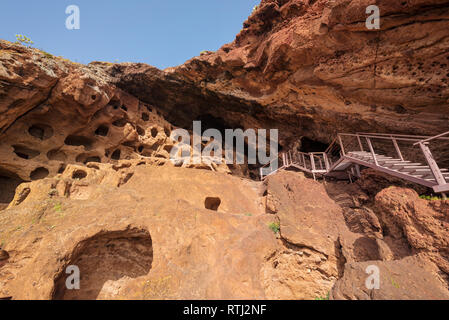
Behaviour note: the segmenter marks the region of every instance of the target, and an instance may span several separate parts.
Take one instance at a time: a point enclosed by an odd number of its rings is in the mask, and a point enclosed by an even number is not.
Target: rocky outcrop
[[[318,1],[290,0],[263,0],[258,8],[248,19],[236,40],[217,51],[199,56],[176,68],[170,68],[162,72],[144,65],[122,65],[110,68],[109,72],[117,78],[117,85],[146,102],[159,103],[164,113],[186,122],[208,115],[214,117],[215,122],[247,128],[268,127],[280,129],[281,144],[285,147],[304,136],[314,141],[329,143],[333,140],[335,132],[391,132],[411,134],[433,135],[449,130],[447,111],[449,107],[448,74],[449,50],[449,0],[427,0],[400,2],[390,1],[377,1],[381,14],[381,30],[367,30],[365,23],[367,18],[366,9],[372,2],[360,0]],[[169,94],[174,87],[180,90],[188,103],[184,104],[180,98]]]
[[[159,109],[151,105],[143,103],[133,96],[115,87],[109,75],[94,65],[88,67],[55,57],[36,49],[29,49],[0,40],[0,79],[1,89],[0,110],[3,114],[0,118],[0,186],[2,190],[0,198],[0,206],[5,207],[12,199],[16,187],[22,182],[43,179],[63,172],[68,164],[106,163],[115,163],[119,160],[127,160],[138,159],[164,165],[173,165],[168,159],[175,141],[169,138],[174,127],[162,117]],[[228,172],[228,166],[208,163],[195,166],[217,171]],[[180,166],[192,166],[186,163],[179,163]]]
[[[339,280],[333,288],[330,296],[332,299],[363,300],[445,300],[449,299],[449,293],[445,284],[440,278],[438,274],[438,270],[431,264],[417,256],[407,257],[401,260],[384,262],[376,261],[357,263],[350,263],[345,266],[345,273],[343,278]],[[366,285],[367,277],[371,273],[369,268],[375,266],[379,271],[379,287],[376,289],[368,289]]]
[[[449,231],[449,201],[431,201],[420,199],[415,191],[396,187],[391,187],[382,191],[376,195],[375,202],[375,209],[383,225],[384,235],[392,237],[394,239],[406,239],[407,243],[412,249],[414,253],[420,253],[432,260],[446,275],[449,275],[449,241],[448,237]]]
[[[378,31],[365,30],[367,0],[264,0],[246,21],[235,41],[214,52],[207,52],[175,68],[160,70],[144,64],[95,62],[85,66],[36,50],[0,40],[0,260],[0,299],[319,299],[329,297],[333,299],[448,299],[448,201],[429,202],[407,187],[420,189],[366,170],[358,184],[313,181],[296,172],[282,171],[263,182],[256,181],[258,166],[174,163],[168,160],[174,143],[169,137],[175,128],[191,129],[193,119],[202,121],[203,129],[279,128],[281,147],[322,148],[332,141],[337,131],[371,131],[432,135],[448,130],[448,101],[449,0],[377,1],[382,13],[382,28]],[[67,267],[77,265],[82,273],[82,290],[71,291],[64,287]],[[382,284],[378,291],[366,288],[366,266],[379,266]]]
[[[285,206],[277,208],[278,214],[266,213],[266,198],[264,190],[273,198],[281,198],[290,186],[296,190],[313,189],[325,198],[326,192],[318,182],[306,179],[301,174],[273,176],[266,187],[261,183],[217,173],[169,167],[155,167],[130,161],[122,162],[122,166],[89,164],[88,168],[70,164],[57,178],[35,181],[21,188],[29,188],[28,195],[16,201],[0,215],[0,224],[7,227],[1,232],[2,249],[8,256],[7,263],[0,268],[0,296],[11,296],[15,299],[112,299],[130,298],[145,299],[234,299],[238,298],[273,299],[314,299],[327,294],[339,276],[340,254],[336,245],[338,238],[344,236],[345,225],[339,208],[330,199],[324,200],[321,215],[331,220],[321,225],[306,224],[293,229],[292,221],[307,218],[310,205],[294,197],[285,200]],[[80,292],[65,290],[66,268],[72,265],[78,266],[82,275]],[[209,208],[207,199],[219,199],[217,208]],[[316,236],[306,238],[302,233],[307,230]],[[280,234],[273,226],[280,222]],[[123,181],[123,176],[131,175],[130,179]]]

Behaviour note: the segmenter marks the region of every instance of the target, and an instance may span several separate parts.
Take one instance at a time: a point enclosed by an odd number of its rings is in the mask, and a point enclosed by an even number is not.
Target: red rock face
[[[271,177],[264,183],[232,177],[229,173],[255,178],[247,166],[231,168],[206,164],[181,166],[216,171],[212,172],[174,168],[168,157],[174,143],[168,138],[174,128],[191,129],[193,120],[202,120],[203,129],[279,128],[281,147],[299,146],[304,136],[312,147],[325,147],[337,132],[369,131],[432,135],[449,130],[449,0],[376,1],[381,11],[381,30],[366,30],[368,0],[264,0],[243,25],[234,42],[190,60],[178,67],[160,70],[144,64],[95,62],[85,66],[0,40],[0,230],[0,297],[19,299],[82,298],[95,299],[249,299],[311,299],[328,296],[335,299],[447,299],[449,201],[423,201],[414,190],[395,187],[397,180],[366,170],[359,184],[333,183],[321,184],[287,170]],[[78,295],[64,291],[64,268],[71,263],[80,264],[89,284]],[[380,268],[382,288],[374,292],[365,287],[366,268],[373,264]],[[115,259],[123,246],[123,259]],[[103,266],[98,257],[107,257]],[[401,182],[401,187],[417,188]]]
[[[381,14],[381,30],[367,30],[365,23],[367,17],[366,8],[372,2],[359,0],[321,1],[263,1],[259,7],[248,19],[233,43],[225,45],[215,53],[206,54],[191,60],[179,67],[166,70],[171,78],[203,87],[204,91],[257,103],[243,119],[241,125],[247,126],[255,124],[280,128],[283,139],[304,136],[323,142],[329,142],[336,131],[393,132],[433,135],[449,130],[448,111],[449,104],[448,75],[449,64],[448,41],[449,23],[446,18],[449,11],[449,1],[377,1]],[[141,72],[126,68],[120,87],[127,88],[133,82],[130,78]],[[142,90],[136,93],[141,99],[148,95]]]

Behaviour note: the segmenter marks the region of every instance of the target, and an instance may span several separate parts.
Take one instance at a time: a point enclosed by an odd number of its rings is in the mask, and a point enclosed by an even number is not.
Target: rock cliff
[[[281,149],[295,145],[308,151],[325,148],[339,132],[371,131],[431,135],[449,130],[449,0],[375,1],[381,10],[381,30],[366,30],[366,8],[372,2],[365,0],[263,0],[244,24],[235,41],[214,52],[206,52],[177,67],[160,70],[145,64],[94,62],[84,66],[39,50],[0,40],[0,299],[323,299],[448,299],[449,251],[449,201],[419,199],[426,190],[391,180],[366,169],[358,183],[314,181],[297,172],[283,171],[260,183],[255,165],[232,165],[172,163],[168,156],[174,145],[170,135],[176,128],[192,129],[192,121],[201,119],[204,129],[279,129]],[[81,290],[71,291],[65,287],[66,267],[78,265],[82,275]],[[366,288],[367,267],[375,265],[381,271],[380,290]]]

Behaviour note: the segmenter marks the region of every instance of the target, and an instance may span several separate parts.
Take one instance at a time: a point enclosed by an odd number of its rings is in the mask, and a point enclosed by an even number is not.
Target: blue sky
[[[216,50],[226,43],[232,42],[255,5],[259,4],[260,0],[114,0],[43,0],[39,1],[23,0],[0,0],[0,38],[15,42],[15,34],[24,34],[35,42],[34,46],[57,56],[61,56],[80,63],[88,63],[96,60],[114,62],[143,62],[160,68],[164,68],[181,64],[205,50]],[[77,5],[80,9],[81,30],[67,30],[65,26],[67,15],[65,11],[68,5]]]

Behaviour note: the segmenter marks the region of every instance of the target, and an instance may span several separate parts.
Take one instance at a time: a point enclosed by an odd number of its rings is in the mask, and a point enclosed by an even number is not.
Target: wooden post
[[[366,137],[367,142],[370,150],[373,157],[374,162],[376,166],[379,166],[374,150],[371,142],[370,138]]]
[[[342,140],[340,135],[338,135],[338,139],[340,144],[341,150],[341,151],[344,157],[346,155],[345,152],[345,151]]]
[[[358,142],[360,147],[360,151],[364,151],[364,149],[359,135],[357,135]]]
[[[392,136],[392,140],[395,148],[400,160],[403,161],[404,161],[404,159],[399,147],[397,142],[396,139],[395,140]]]
[[[355,167],[356,173],[358,178],[361,178],[361,174],[360,165],[358,164],[357,163]]]
[[[326,170],[328,173],[330,169],[330,165],[328,157],[326,153],[324,153],[323,156],[325,164]]]
[[[421,142],[420,141],[419,145],[431,170],[433,175],[434,175],[436,181],[439,185],[443,185],[447,183],[438,166],[436,162],[433,157],[432,153],[427,145]]]
[[[316,169],[314,158],[314,155],[312,154],[310,154],[311,165],[312,171],[315,171]]]

